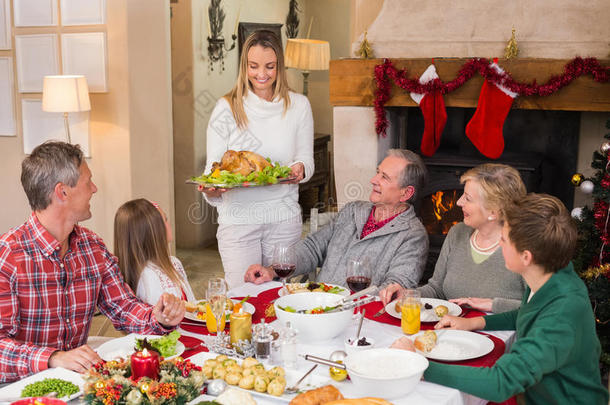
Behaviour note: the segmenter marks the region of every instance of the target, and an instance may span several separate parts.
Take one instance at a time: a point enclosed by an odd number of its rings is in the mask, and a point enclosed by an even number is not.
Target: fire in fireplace
[[[429,235],[446,235],[451,227],[463,219],[463,215],[459,206],[457,206],[457,201],[461,194],[461,190],[454,189],[452,190],[440,190],[425,197],[421,204],[420,216]]]

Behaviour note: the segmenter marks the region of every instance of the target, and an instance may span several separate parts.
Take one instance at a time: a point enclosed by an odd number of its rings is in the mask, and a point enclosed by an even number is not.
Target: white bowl
[[[419,354],[405,350],[385,348],[378,348],[354,352],[346,357],[344,362],[350,377],[360,395],[367,396],[378,396],[382,393],[383,398],[396,398],[406,395],[412,391],[420,380],[429,363],[425,357]]]
[[[313,314],[295,313],[285,311],[279,308],[289,306],[297,310],[303,310],[312,309],[321,306],[335,306],[343,297],[339,295],[335,294],[320,292],[308,292],[288,295],[279,298],[275,301],[274,306],[276,315],[281,324],[285,325],[288,320],[292,327],[298,331],[298,339],[302,342],[310,342],[330,340],[341,334],[351,321],[352,317],[353,311],[349,310],[330,313]]]
[[[366,341],[371,344],[363,346],[359,346],[357,345],[357,341],[354,340],[354,337],[351,338],[348,338],[344,340],[344,342],[345,352],[349,355],[355,352],[372,349],[375,345],[375,340],[372,338],[366,337]]]

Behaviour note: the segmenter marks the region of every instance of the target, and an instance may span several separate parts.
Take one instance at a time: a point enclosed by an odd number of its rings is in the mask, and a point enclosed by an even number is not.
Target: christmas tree
[[[592,195],[593,199],[593,208],[584,207],[578,219],[578,226],[579,236],[577,252],[574,261],[575,268],[587,286],[596,319],[597,334],[602,346],[602,354],[601,359],[602,375],[606,375],[610,367],[610,246],[609,223],[610,193],[610,133],[607,133],[599,151],[594,152],[591,167],[597,171],[589,180],[594,184]],[[605,125],[610,130],[610,119]]]

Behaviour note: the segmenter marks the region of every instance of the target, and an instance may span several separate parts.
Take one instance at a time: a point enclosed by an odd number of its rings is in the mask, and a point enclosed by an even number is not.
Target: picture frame
[[[34,34],[32,35],[15,35],[15,49],[18,83],[18,91],[21,93],[41,93],[43,89],[43,79],[45,75],[59,75],[58,39],[56,34]]]
[[[106,34],[102,32],[92,32],[90,33],[70,33],[61,35],[62,53],[62,64],[64,74],[81,74],[86,76],[90,93],[108,92],[107,77],[107,63]]]
[[[238,61],[241,56],[242,48],[243,44],[250,34],[258,30],[268,30],[274,32],[282,43],[282,38],[281,29],[284,24],[278,23],[262,23],[240,22],[238,28]]]
[[[12,48],[11,39],[11,28],[10,5],[10,0],[0,0],[0,50],[9,50]]]
[[[14,0],[13,4],[14,10],[14,23],[16,27],[56,26],[58,19],[57,0]]]
[[[12,57],[0,57],[0,136],[16,136],[16,123],[14,99],[14,87],[13,62]]]
[[[42,110],[42,99],[25,98],[21,100],[22,116],[23,140],[23,150],[25,154],[30,154],[35,147],[49,140],[67,141],[64,124],[63,113],[58,113],[46,112]],[[69,119],[70,131],[72,143],[80,145],[85,157],[90,157],[89,124],[89,112],[69,113]]]
[[[106,22],[106,0],[89,0],[85,1],[81,0],[61,0],[60,3],[61,16],[62,26],[94,25],[103,24]]]

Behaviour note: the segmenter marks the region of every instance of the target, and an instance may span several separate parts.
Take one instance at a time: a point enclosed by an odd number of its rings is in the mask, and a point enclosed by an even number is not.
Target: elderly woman
[[[499,246],[502,230],[501,213],[506,204],[525,195],[526,190],[517,170],[509,166],[498,164],[483,164],[467,171],[460,180],[464,187],[464,192],[457,203],[463,210],[464,220],[451,228],[444,243],[432,277],[427,284],[418,288],[422,297],[446,299],[459,305],[466,304],[473,308],[488,312],[500,313],[518,308],[525,286],[523,278],[507,269]],[[380,292],[384,304],[390,301],[395,292],[401,293],[402,287],[397,284],[392,284]]]

